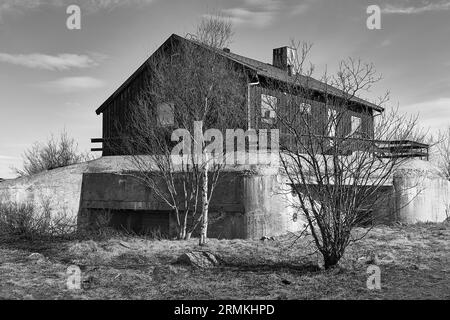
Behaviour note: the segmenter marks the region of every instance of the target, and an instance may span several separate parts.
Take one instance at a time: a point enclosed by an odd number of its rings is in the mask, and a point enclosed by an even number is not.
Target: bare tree
[[[281,128],[280,162],[287,176],[297,200],[294,205],[298,213],[303,216],[317,249],[323,256],[325,269],[337,264],[344,253],[347,246],[359,238],[354,238],[351,231],[356,226],[367,223],[373,223],[373,209],[385,203],[389,195],[384,187],[391,183],[393,170],[404,160],[392,154],[392,149],[386,146],[386,142],[393,140],[406,140],[414,136],[417,118],[401,116],[395,109],[388,112],[377,112],[388,100],[388,93],[370,108],[363,104],[358,98],[362,92],[367,91],[381,79],[372,64],[366,64],[359,60],[349,59],[341,62],[337,73],[332,76],[325,73],[321,78],[322,84],[311,77],[315,66],[305,67],[305,62],[311,45],[296,46],[300,52],[289,77],[277,88],[286,94],[282,97],[265,102],[277,115],[275,125]],[[279,100],[286,101],[285,107],[276,107]]]
[[[209,14],[204,16],[201,20],[197,27],[195,34],[193,35],[196,40],[204,44],[218,49],[222,49],[230,45],[232,38],[234,34],[233,30],[233,26],[231,20],[223,15],[222,13],[218,12],[219,13]]]
[[[228,24],[219,18],[209,18],[200,25],[198,32],[199,36],[179,41],[170,53],[165,52],[154,57],[147,67],[148,71],[145,77],[145,85],[141,88],[139,97],[130,109],[126,128],[120,128],[126,138],[120,145],[125,148],[138,172],[138,177],[174,211],[177,223],[177,235],[179,239],[189,238],[196,228],[200,226],[200,245],[205,244],[207,236],[209,203],[224,165],[224,161],[215,161],[223,155],[215,154],[209,159],[207,149],[208,139],[215,140],[215,136],[203,138],[203,133],[210,128],[224,132],[226,128],[242,127],[245,120],[245,93],[242,75],[234,64],[218,54],[216,46],[224,44],[230,34]],[[184,147],[181,153],[172,151],[176,142],[181,143]],[[183,159],[178,162],[173,159]]]
[[[35,142],[30,149],[26,150],[22,156],[23,160],[23,169],[14,169],[19,176],[27,176],[54,169],[90,160],[92,160],[88,153],[83,153],[78,150],[78,145],[74,139],[69,137],[67,133],[64,131],[60,134],[59,139],[52,135],[51,138],[44,143]]]
[[[440,132],[438,142],[436,143],[437,157],[438,166],[440,169],[442,174],[446,179],[450,180],[450,125],[446,130]]]

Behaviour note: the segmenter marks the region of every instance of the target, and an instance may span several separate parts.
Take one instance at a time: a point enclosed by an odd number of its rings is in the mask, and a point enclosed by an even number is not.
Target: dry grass
[[[0,244],[0,298],[9,299],[450,299],[449,255],[450,224],[424,224],[413,226],[383,227],[374,229],[361,241],[349,248],[339,267],[329,271],[317,270],[317,255],[312,254],[308,236],[293,244],[292,237],[285,237],[276,241],[210,240],[206,249],[217,254],[223,259],[223,266],[203,271],[189,267],[173,264],[177,257],[188,250],[196,248],[197,240],[185,241],[158,241],[135,238],[117,238],[101,241],[74,241],[53,243],[43,242],[31,244],[25,242]],[[371,291],[366,288],[366,276],[367,262],[376,253],[381,260],[381,291]],[[81,267],[84,290],[72,291],[66,288],[67,267],[74,264]],[[37,252],[43,255],[40,259],[29,255]],[[383,257],[388,257],[391,261],[383,262]],[[356,233],[365,232],[360,228]]]

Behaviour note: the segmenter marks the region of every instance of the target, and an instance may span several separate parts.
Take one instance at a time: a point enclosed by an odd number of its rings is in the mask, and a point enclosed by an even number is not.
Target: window
[[[261,121],[265,123],[273,124],[276,117],[277,98],[273,96],[262,94],[261,97]]]
[[[174,125],[174,103],[162,103],[157,105],[157,122],[158,126],[169,126]]]
[[[337,118],[337,111],[329,108],[328,113],[327,132],[329,137],[334,137],[336,136]]]
[[[300,111],[302,114],[306,114],[310,115],[311,113],[311,105],[306,103],[301,103],[300,106]]]
[[[350,136],[353,135],[360,135],[361,133],[361,122],[362,122],[360,117],[352,116],[351,117],[351,129]]]

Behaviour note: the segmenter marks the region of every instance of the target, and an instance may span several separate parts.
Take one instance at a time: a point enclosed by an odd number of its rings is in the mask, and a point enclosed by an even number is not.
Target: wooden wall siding
[[[253,86],[250,91],[251,97],[251,127],[256,130],[270,128],[271,126],[266,123],[262,122],[261,109],[261,95],[266,94],[277,98],[277,107],[291,119],[295,117],[297,111],[293,109],[296,108],[303,102],[311,105],[311,125],[316,128],[314,134],[327,136],[326,130],[328,118],[328,109],[325,103],[307,99],[260,86]],[[124,153],[117,150],[117,142],[112,143],[111,141],[116,141],[119,136],[125,134],[127,127],[127,116],[133,103],[136,101],[138,94],[144,83],[144,76],[139,76],[117,97],[112,101],[110,105],[103,113],[103,137],[105,140],[103,144],[103,156],[118,155]],[[347,110],[335,133],[339,136],[344,136],[350,133],[351,129],[351,117],[354,116],[360,117],[362,126],[361,130],[369,136],[373,136],[373,118],[371,112]],[[288,130],[284,127],[280,127],[280,137],[284,137],[288,136]],[[117,132],[118,126],[126,130],[121,133]]]
[[[251,120],[252,128],[259,129],[267,128],[269,126],[262,121],[261,110],[261,95],[264,94],[277,97],[277,106],[283,114],[291,119],[294,118],[297,112],[296,108],[303,102],[311,105],[311,117],[310,121],[315,128],[315,134],[320,135],[327,135],[326,131],[328,119],[328,112],[329,106],[322,102],[307,99],[267,88],[260,86],[256,86],[251,89],[252,100],[251,109]],[[373,137],[373,117],[371,112],[362,110],[358,111],[348,110],[339,118],[339,124],[335,133],[339,136],[343,136],[348,135],[351,131],[351,117],[354,116],[361,118],[361,131],[368,136]],[[286,128],[280,127],[280,135],[288,133]]]
[[[131,107],[138,99],[139,93],[145,82],[144,73],[137,77],[125,88],[122,91],[109,105],[103,112],[103,136],[104,140],[103,145],[103,156],[116,155],[121,155],[125,152],[121,151],[121,146],[117,144],[117,139],[124,136],[129,128],[129,124],[127,123],[127,119]],[[122,132],[118,132],[119,127]]]
[[[261,121],[261,95],[266,94],[277,98],[277,107],[291,119],[295,118],[298,106],[303,102],[311,105],[311,124],[315,129],[315,134],[320,135],[327,135],[326,131],[328,115],[328,108],[322,101],[318,101],[321,97],[314,97],[315,100],[306,99],[302,97],[284,93],[270,88],[268,84],[263,81],[261,85],[251,87],[250,91],[251,99],[251,111],[250,116],[252,129],[265,129],[271,126]],[[129,115],[130,109],[136,101],[143,86],[148,85],[147,79],[150,71],[147,69],[138,76],[117,96],[103,112],[103,156],[122,154],[117,149],[117,142],[111,143],[111,141],[117,141],[118,136],[124,136],[128,128],[127,119]],[[351,129],[351,117],[356,116],[361,118],[362,132],[369,136],[373,136],[373,117],[371,111],[353,108],[355,110],[348,110],[343,118],[336,131],[338,136],[344,136],[350,133]],[[280,138],[289,133],[285,127],[280,127]],[[120,133],[116,130],[119,125],[125,131]],[[246,85],[243,85],[243,89],[246,89]]]

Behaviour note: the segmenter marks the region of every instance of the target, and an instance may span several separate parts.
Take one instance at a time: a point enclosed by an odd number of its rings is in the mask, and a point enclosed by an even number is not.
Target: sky
[[[401,111],[413,114],[419,113],[421,125],[434,131],[450,126],[450,0],[225,0],[0,0],[0,178],[14,178],[12,167],[20,167],[22,153],[36,141],[45,141],[53,134],[57,135],[64,130],[79,143],[79,150],[86,151],[93,147],[89,139],[101,137],[101,117],[94,112],[127,78],[138,67],[173,33],[183,36],[194,31],[202,16],[220,11],[234,23],[235,33],[230,49],[236,53],[266,62],[272,63],[272,49],[290,44],[292,40],[314,43],[309,60],[316,65],[317,77],[326,69],[332,73],[341,59],[353,57],[372,62],[383,76],[383,80],[367,94],[367,99],[374,99],[388,89],[391,93],[391,105],[399,107]],[[81,30],[68,30],[66,23],[70,15],[66,13],[67,7],[74,4],[81,8]],[[381,30],[368,30],[366,22],[370,14],[366,12],[368,5],[377,5],[381,10]]]

